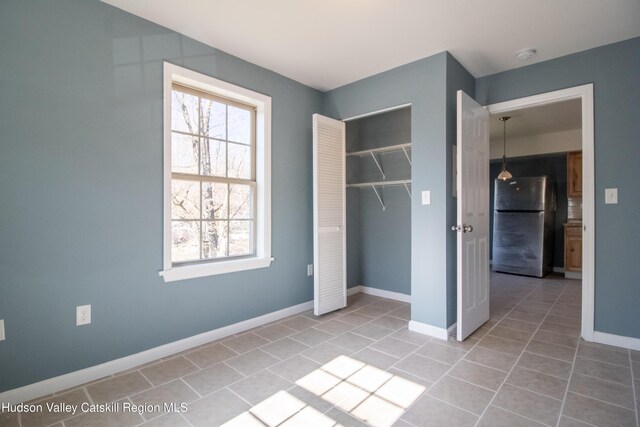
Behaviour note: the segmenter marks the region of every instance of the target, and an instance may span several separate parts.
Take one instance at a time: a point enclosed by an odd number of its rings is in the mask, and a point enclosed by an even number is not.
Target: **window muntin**
[[[172,265],[210,261],[255,255],[256,172],[255,163],[256,131],[256,110],[253,106],[247,105],[174,83],[171,92],[171,257]]]

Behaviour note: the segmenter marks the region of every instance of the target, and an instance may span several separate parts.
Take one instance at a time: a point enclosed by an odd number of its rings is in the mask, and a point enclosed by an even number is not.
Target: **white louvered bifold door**
[[[346,256],[345,153],[345,123],[314,113],[313,118],[313,187],[314,209],[314,314],[319,315],[346,307]]]

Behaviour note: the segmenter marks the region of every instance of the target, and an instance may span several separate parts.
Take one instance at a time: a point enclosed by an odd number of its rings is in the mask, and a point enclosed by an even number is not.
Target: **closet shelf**
[[[346,155],[348,157],[353,156],[357,156],[361,157],[366,156],[372,154],[379,154],[388,152],[401,151],[406,151],[407,149],[411,149],[411,143],[403,143],[405,144],[400,144],[389,146],[371,149],[352,152],[347,152]]]
[[[411,192],[408,186],[411,184],[411,180],[394,180],[392,181],[386,181],[366,182],[362,183],[346,184],[347,188],[371,188],[374,192],[380,203],[382,207],[383,211],[385,211],[386,207],[383,200],[377,187],[394,186],[403,185],[411,199]]]
[[[382,187],[387,186],[404,185],[411,184],[411,180],[394,180],[392,181],[379,181],[369,182],[357,183],[347,184],[347,187],[368,187],[375,186]]]
[[[354,156],[361,157],[370,156],[373,160],[381,174],[383,179],[387,178],[386,177],[381,165],[376,156],[376,154],[390,153],[391,152],[402,151],[411,166],[411,159],[407,151],[409,149],[411,149],[411,143],[405,143],[401,144],[377,148],[353,152],[346,153],[346,157]]]

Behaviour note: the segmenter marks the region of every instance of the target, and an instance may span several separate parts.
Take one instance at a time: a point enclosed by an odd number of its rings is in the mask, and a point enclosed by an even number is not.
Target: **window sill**
[[[254,269],[269,267],[274,258],[270,257],[254,258],[224,261],[212,263],[189,265],[175,267],[160,271],[158,275],[162,276],[165,282],[170,282],[203,277]]]

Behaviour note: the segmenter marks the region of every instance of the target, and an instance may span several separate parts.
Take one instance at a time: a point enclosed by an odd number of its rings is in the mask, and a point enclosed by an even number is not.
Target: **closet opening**
[[[411,290],[411,107],[407,105],[346,120],[346,164],[347,274],[347,288],[359,287],[362,292],[409,302]]]

